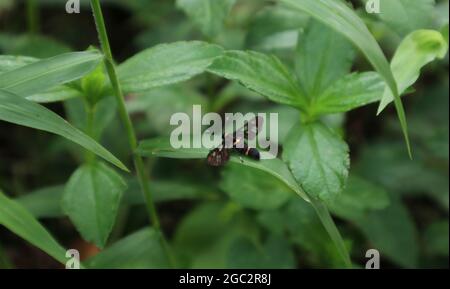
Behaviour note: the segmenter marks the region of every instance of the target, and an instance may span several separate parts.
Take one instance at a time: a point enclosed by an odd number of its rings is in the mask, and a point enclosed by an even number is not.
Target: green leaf
[[[290,105],[299,108],[305,108],[305,98],[300,89],[296,80],[285,66],[281,62],[278,58],[260,53],[249,51],[226,51],[224,55],[216,60],[208,69],[208,71],[228,79],[238,81],[248,88],[257,92],[265,96],[269,99],[275,102]]]
[[[362,73],[353,73],[345,76],[334,83],[320,95],[317,98],[311,107],[311,113],[314,115],[328,114],[344,112],[381,100],[385,87],[385,83],[378,73],[372,72],[366,72]]]
[[[31,34],[16,35],[0,34],[0,48],[5,54],[16,55],[20,55],[41,58],[46,58],[55,56],[63,53],[67,53],[71,51],[71,48],[64,44],[54,39],[47,37],[43,35],[29,35]]]
[[[428,226],[425,232],[425,243],[427,247],[428,253],[435,256],[441,256],[448,257],[449,253],[449,220],[438,221],[434,222]]]
[[[68,86],[62,85],[49,89],[49,90],[32,95],[26,97],[26,99],[36,102],[43,103],[55,102],[62,101],[80,96],[80,94],[77,90],[72,88]],[[35,62],[39,61],[39,59],[30,57],[18,56],[0,55],[0,74],[22,67]]]
[[[397,82],[399,94],[404,92],[412,85],[416,82],[419,77],[422,67],[436,59],[443,59],[447,53],[448,45],[440,32],[432,30],[419,30],[410,34],[405,38],[397,49],[391,63],[391,67]],[[378,110],[378,114],[382,112],[385,107],[394,99],[390,90],[386,88]]]
[[[350,41],[359,48],[372,65],[385,80],[393,95],[397,112],[403,132],[410,157],[412,156],[405,113],[398,91],[395,79],[387,61],[380,47],[364,23],[353,10],[341,1],[331,0],[324,0],[320,1],[314,0],[280,0],[284,3],[295,9],[305,12],[345,36]]]
[[[165,269],[170,268],[169,262],[167,256],[165,256],[160,234],[155,230],[151,228],[144,228],[123,238],[98,254],[86,261],[86,266],[90,268],[101,269]]]
[[[279,5],[266,7],[256,14],[249,25],[246,41],[248,47],[259,51],[259,49],[269,51],[280,49],[293,49],[297,44],[299,29],[304,28],[309,19],[308,15],[303,15],[303,17],[296,12]]]
[[[263,225],[269,225],[272,229],[279,230],[283,233],[287,231],[289,234],[291,242],[300,246],[306,251],[303,258],[307,258],[311,265],[323,268],[323,267],[342,268],[345,264],[336,244],[330,238],[329,233],[325,230],[324,225],[311,205],[298,198],[292,198],[288,205],[277,211],[267,211],[259,218]],[[340,243],[343,243],[338,231],[333,229],[333,238],[338,238]],[[348,256],[345,246],[343,254]],[[327,226],[332,223],[326,222]],[[347,256],[345,260],[349,263]],[[328,213],[329,220],[332,220]],[[327,227],[329,230],[331,227]]]
[[[236,1],[237,0],[177,0],[176,4],[178,8],[182,9],[189,17],[194,24],[208,37],[213,37],[222,31],[224,24],[225,20],[232,8]]]
[[[0,88],[25,97],[34,94],[47,91],[51,88],[59,85],[73,81],[80,78],[94,69],[104,57],[97,51],[87,51],[85,52],[76,52],[63,54],[50,58],[38,61],[4,73],[0,75]]]
[[[380,9],[380,13],[376,15],[391,28],[401,35],[405,35],[417,29],[430,28],[433,18],[435,0],[379,0]]]
[[[1,74],[5,72],[13,70],[18,68],[38,61],[38,59],[36,58],[23,56],[5,55],[0,55],[0,74]]]
[[[0,89],[0,120],[36,129],[45,131],[59,135],[78,144],[88,150],[94,153],[122,169],[128,171],[126,167],[121,162],[102,146],[86,135],[71,125],[66,121],[55,113],[40,105],[27,100],[9,92]]]
[[[340,194],[345,185],[348,174],[349,166],[349,150],[347,144],[335,133],[319,122],[305,124],[299,124],[292,129],[285,143],[283,158],[288,164],[290,169],[297,180],[309,195],[325,200],[332,198]]]
[[[0,224],[6,227],[14,233],[32,244],[45,252],[64,265],[67,260],[65,256],[66,251],[50,234],[23,206],[6,196],[0,191]]]
[[[198,149],[174,149],[170,144],[170,140],[167,138],[159,138],[157,139],[153,139],[141,141],[136,152],[137,153],[143,156],[152,156],[182,159],[206,159],[206,158],[210,150],[204,148]],[[246,158],[241,160],[238,156],[232,156],[230,160],[235,163],[260,170],[270,174],[280,180],[301,197],[308,201],[309,198],[303,190],[297,183],[292,174],[284,162],[279,159],[272,159],[256,161]],[[265,152],[261,152],[262,156]]]
[[[305,90],[309,98],[313,100],[321,94],[332,84],[350,71],[355,54],[351,43],[344,37],[334,30],[315,20],[312,20],[304,33],[300,33],[298,41],[295,62],[297,75],[302,86]]]
[[[218,202],[208,202],[200,205],[195,208],[185,216],[176,229],[174,240],[174,246],[179,257],[185,261],[186,265],[190,268],[226,268],[227,256],[231,244],[238,236],[245,236],[250,238],[255,236],[257,228],[254,225],[245,215],[235,211],[235,206],[228,206]]]
[[[99,248],[103,248],[113,227],[123,192],[126,188],[126,184],[118,174],[102,163],[92,163],[94,164],[81,166],[71,177],[66,186],[62,201],[62,208],[75,225],[85,240],[95,243]]]
[[[233,163],[227,166],[223,172],[220,184],[220,188],[228,194],[232,200],[233,200],[244,207],[260,210],[267,209],[275,209],[279,207],[289,199],[293,192],[282,182],[278,179],[267,173],[256,169],[248,168]]]
[[[20,204],[28,210],[34,217],[39,218],[47,218],[60,217],[62,216],[61,201],[62,194],[64,190],[64,186],[55,186],[43,188],[29,193],[18,198],[15,201]]]
[[[197,41],[189,42],[177,42],[169,44],[162,44],[143,51],[132,57],[123,63],[118,68],[118,72],[119,78],[124,90],[132,92],[147,90],[151,88],[175,83],[187,80],[203,72],[214,60],[222,54],[222,48],[219,46]]]
[[[353,220],[357,227],[364,233],[371,243],[370,248],[375,248],[379,251],[381,256],[385,256],[400,265],[409,268],[413,268],[417,267],[419,250],[418,245],[416,229],[410,215],[405,207],[398,198],[392,198],[390,206],[385,209],[370,212],[363,217]]]
[[[295,269],[295,260],[294,253],[289,243],[284,239],[278,236],[269,236],[268,240],[263,244],[256,244],[247,238],[239,237],[230,246],[227,259],[228,268],[237,269]]]
[[[330,210],[336,215],[342,218],[352,221],[362,217],[368,212],[372,210],[380,210],[389,206],[390,201],[387,192],[383,189],[358,176],[351,175],[348,180],[348,184],[340,197],[328,203]]]

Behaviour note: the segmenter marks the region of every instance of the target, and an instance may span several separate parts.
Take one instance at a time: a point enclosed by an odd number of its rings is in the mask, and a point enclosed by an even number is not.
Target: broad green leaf
[[[390,27],[401,35],[405,35],[417,29],[430,28],[433,18],[435,0],[379,0],[380,13],[374,14],[377,16]]]
[[[292,129],[285,143],[283,158],[288,164],[290,169],[297,180],[309,195],[325,200],[332,198],[340,194],[345,185],[348,174],[350,160],[349,159],[349,150],[347,144],[334,132],[319,122],[306,124],[299,124]]]
[[[5,55],[0,55],[0,74],[13,70],[18,68],[38,61],[38,59],[36,58],[23,56]]]
[[[80,92],[75,89],[65,85],[61,85],[39,93],[27,96],[26,99],[36,102],[43,103],[55,102],[62,101],[80,96]],[[0,74],[22,67],[35,62],[39,61],[39,59],[30,57],[18,56],[4,55],[0,55]]]
[[[237,269],[295,269],[295,260],[294,253],[288,241],[279,236],[269,236],[269,237],[264,244],[256,244],[247,238],[240,237],[233,241],[229,249],[227,261],[228,268]]]
[[[440,32],[432,30],[418,30],[408,35],[402,42],[398,48],[391,62],[391,67],[397,82],[399,93],[402,93],[415,83],[419,77],[422,67],[436,59],[443,59],[447,53],[448,45]],[[381,113],[386,106],[394,99],[390,90],[386,88],[377,113]]]
[[[51,235],[23,206],[6,196],[0,191],[0,224],[6,227],[14,233],[32,244],[45,252],[63,264],[65,264],[67,260],[65,256],[66,251]]]
[[[198,149],[174,149],[170,144],[170,140],[167,138],[160,138],[156,139],[141,141],[136,152],[137,153],[143,156],[153,156],[180,159],[206,159],[206,158],[210,150],[204,148]],[[241,159],[236,156],[232,156],[230,160],[235,163],[254,168],[270,174],[280,180],[301,197],[307,201],[310,199],[303,190],[297,183],[289,169],[284,162],[279,159],[272,159],[256,161],[246,158]],[[262,156],[265,152],[261,152]]]
[[[189,17],[194,24],[208,37],[213,37],[220,33],[223,28],[225,20],[232,8],[236,0],[177,0],[176,4],[178,8],[182,9]]]
[[[120,81],[125,91],[134,92],[146,90],[154,87],[167,85],[187,80],[203,72],[214,60],[222,54],[222,48],[219,46],[197,41],[189,42],[177,42],[169,44],[162,44],[143,51],[132,57],[123,63],[118,68],[118,73]]]
[[[416,229],[413,221],[407,210],[400,200],[395,197],[391,199],[391,205],[385,209],[369,212],[364,216],[353,221],[360,230],[364,233],[371,243],[367,249],[372,248],[379,250],[381,256],[385,256],[400,265],[409,268],[413,268],[417,267],[419,249]]]
[[[64,186],[54,186],[40,189],[19,197],[15,201],[20,204],[28,210],[34,217],[39,218],[47,218],[60,217],[62,216],[61,201],[62,195],[64,190]]]
[[[384,78],[394,97],[397,112],[401,125],[410,157],[412,156],[405,113],[398,91],[396,82],[388,62],[383,53],[380,47],[364,23],[354,11],[343,2],[334,0],[280,0],[284,3],[295,9],[305,12],[343,35],[356,46],[357,46],[380,75]]]
[[[321,267],[342,268],[344,264],[337,248],[330,238],[319,218],[311,205],[298,198],[292,198],[287,205],[276,211],[263,211],[258,218],[262,225],[270,230],[274,234],[283,235],[287,232],[290,237],[290,241],[294,244],[298,245],[308,253],[303,255],[302,259],[307,259],[309,264],[315,267]]]
[[[220,188],[228,194],[232,200],[245,207],[258,210],[269,209],[275,209],[279,207],[289,199],[293,192],[282,182],[268,173],[255,169],[244,167],[232,162],[229,166],[227,166],[223,172],[220,184]]]
[[[123,238],[93,257],[86,261],[86,267],[100,269],[159,269],[170,268],[167,256],[165,256],[160,233],[151,228],[144,228]]]
[[[73,81],[80,78],[94,69],[99,64],[104,56],[97,51],[88,51],[84,52],[76,52],[63,54],[50,58],[38,61],[4,73],[0,75],[0,88],[12,92],[21,96],[29,96],[41,92],[45,92],[56,86]]]
[[[340,197],[332,201],[327,204],[332,212],[342,218],[352,221],[362,217],[369,211],[374,210],[380,210],[386,208],[390,203],[388,194],[384,189],[377,186],[358,176],[350,175],[347,185]]]
[[[345,76],[334,83],[320,95],[317,98],[311,105],[311,113],[314,115],[328,114],[344,112],[375,102],[380,101],[385,87],[385,83],[378,73],[372,72],[365,72],[363,73],[353,73]]]
[[[323,24],[315,20],[311,20],[305,32],[299,34],[295,62],[297,74],[302,87],[304,88],[312,102],[337,80],[341,78],[349,72],[353,62],[355,54],[351,43],[339,33]]]
[[[123,192],[126,188],[126,184],[118,174],[104,164],[99,162],[88,165],[85,165],[81,167],[72,175],[65,188],[62,203],[62,208],[75,225],[85,240],[95,243],[99,248],[103,248],[113,227]]]
[[[298,31],[306,26],[309,19],[308,15],[299,15],[299,13],[291,10],[279,5],[266,7],[256,14],[249,25],[246,41],[248,47],[257,50],[273,51],[279,49],[292,49],[297,45],[298,35]]]
[[[127,171],[127,169],[121,162],[102,146],[86,135],[71,125],[69,123],[59,116],[45,107],[27,100],[14,94],[0,89],[0,120],[48,132],[59,135],[69,140],[78,144],[88,150],[89,150],[122,169]]]
[[[170,125],[170,119],[174,113],[185,113],[191,117],[193,112],[193,105],[202,105],[202,109],[207,110],[207,100],[203,95],[191,88],[179,85],[173,85],[169,86],[156,88],[135,95],[136,97],[127,101],[127,108],[129,113],[145,113],[149,122],[149,126],[160,135],[168,135],[174,127]]]
[[[231,80],[237,80],[248,88],[257,92],[265,96],[269,99],[275,102],[290,105],[299,108],[305,108],[305,98],[300,89],[296,80],[286,67],[281,62],[278,58],[260,53],[249,51],[226,51],[224,55],[216,60],[208,69],[208,71],[215,74]]]

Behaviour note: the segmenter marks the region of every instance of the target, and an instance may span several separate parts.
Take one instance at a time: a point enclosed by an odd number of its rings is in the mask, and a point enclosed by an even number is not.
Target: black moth
[[[248,140],[254,139],[260,130],[260,127],[262,124],[263,119],[259,117],[253,119],[246,123],[244,127],[240,129],[240,134],[235,132],[230,134],[226,136],[222,134],[222,144],[218,147],[210,151],[207,157],[207,161],[210,166],[214,166],[216,167],[225,165],[229,161],[231,152],[235,152],[237,153],[255,160],[260,160],[260,154],[258,150],[254,148],[250,148],[245,142],[245,137],[246,135]],[[232,148],[226,148],[225,145],[227,139],[232,138]],[[239,143],[242,143],[239,148],[238,145]]]

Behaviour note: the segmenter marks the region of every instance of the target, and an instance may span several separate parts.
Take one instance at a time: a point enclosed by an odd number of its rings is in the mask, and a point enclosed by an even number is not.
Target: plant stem
[[[351,269],[352,265],[349,253],[339,232],[325,204],[322,202],[314,198],[310,198],[312,205],[319,217],[327,232],[337,248],[338,251],[342,258],[347,269]]]
[[[124,97],[116,72],[105,24],[99,0],[91,0],[91,5],[93,12],[99,38],[102,50],[105,56],[104,61],[111,84],[113,88],[121,120],[125,128],[127,135],[131,152],[132,152],[134,165],[139,181],[142,192],[143,192],[150,221],[154,229],[160,232],[163,245],[167,255],[174,266],[173,256],[162,232],[161,231],[159,219],[154,203],[151,191],[149,187],[149,182],[143,160],[140,156],[134,153],[137,147],[137,137],[130,118],[126,109]]]
[[[86,122],[86,134],[95,140],[96,139],[94,131],[94,121],[96,106],[94,105],[90,105],[86,100],[85,102]],[[86,161],[88,164],[92,164],[95,159],[95,154],[87,150],[86,155]]]
[[[39,16],[38,3],[34,0],[27,0],[26,4],[27,22],[28,28],[28,32],[33,35],[39,32]]]

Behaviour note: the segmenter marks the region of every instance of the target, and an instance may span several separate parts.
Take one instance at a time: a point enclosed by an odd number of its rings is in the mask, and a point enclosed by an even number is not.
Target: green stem
[[[39,31],[39,13],[38,4],[36,0],[27,0],[26,4],[27,22],[28,28],[28,32],[31,34],[37,34]]]
[[[337,248],[338,251],[342,258],[347,269],[351,269],[352,265],[349,253],[339,232],[325,204],[317,199],[310,198],[312,205],[329,235],[332,240]]]
[[[86,134],[95,140],[96,138],[94,130],[94,122],[96,106],[94,105],[90,105],[86,100],[85,104],[86,118]],[[88,164],[92,164],[94,162],[95,158],[95,154],[87,150],[86,155],[86,161]]]
[[[106,28],[99,0],[91,0],[91,5],[103,54],[105,55],[104,62],[114,93],[118,107],[119,115],[126,131],[131,152],[132,152],[134,165],[145,200],[149,218],[154,229],[160,232],[163,245],[167,255],[172,262],[172,265],[175,266],[174,259],[169,246],[164,245],[167,244],[164,236],[161,231],[159,219],[154,203],[152,194],[149,186],[149,182],[143,160],[140,156],[134,153],[137,147],[137,137],[130,118],[126,109],[124,97],[122,90],[119,83],[110,46]]]

